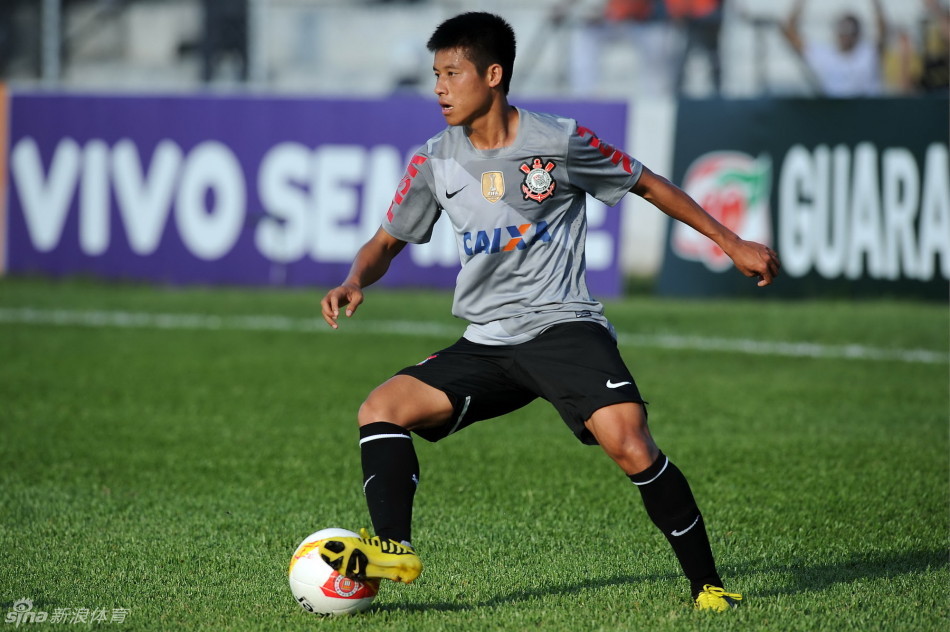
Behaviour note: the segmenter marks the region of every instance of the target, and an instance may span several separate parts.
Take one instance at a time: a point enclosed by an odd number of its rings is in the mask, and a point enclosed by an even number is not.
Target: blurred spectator
[[[911,94],[917,92],[916,82],[921,73],[922,63],[921,56],[917,50],[910,33],[904,28],[898,28],[894,34],[894,45],[889,47],[883,56],[882,71],[883,81],[888,92],[902,95]]]
[[[680,23],[684,32],[685,44],[675,69],[675,85],[678,93],[683,95],[686,65],[692,53],[698,51],[704,53],[709,63],[713,93],[718,96],[721,92],[721,64],[719,48],[719,40],[723,17],[723,0],[667,0],[668,9],[672,18]]]
[[[944,6],[937,0],[924,0],[927,14],[922,26],[922,53],[921,67],[915,83],[920,90],[926,93],[933,93],[946,95],[950,82],[950,9]]]
[[[674,92],[674,52],[677,47],[677,34],[671,22],[666,0],[612,0],[588,1],[583,0],[562,2],[556,13],[556,21],[569,14],[580,23],[571,32],[571,66],[570,87],[573,94],[580,96],[589,96],[597,93],[600,83],[604,44],[610,41],[624,40],[632,42],[636,49],[636,66],[631,62],[631,79],[636,81],[633,89],[641,96],[671,96]]]
[[[246,81],[248,76],[247,40],[248,36],[248,0],[202,0],[204,19],[204,30],[201,44],[202,66],[202,81],[211,82],[218,73],[221,62],[231,57],[236,60],[238,65],[237,74],[242,81]]]
[[[881,71],[882,59],[887,36],[887,25],[879,0],[872,0],[877,26],[877,39],[873,42],[863,35],[861,22],[855,15],[848,13],[838,18],[835,25],[835,45],[830,45],[819,41],[804,40],[800,31],[800,20],[807,0],[797,0],[782,30],[795,51],[802,57],[814,76],[824,95],[835,97],[876,96],[882,93]]]

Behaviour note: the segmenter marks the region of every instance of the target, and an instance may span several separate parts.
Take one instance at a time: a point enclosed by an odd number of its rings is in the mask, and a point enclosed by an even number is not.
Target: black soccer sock
[[[691,583],[691,589],[694,599],[702,589],[702,585],[709,584],[722,587],[722,583],[717,571],[703,519],[685,476],[661,451],[656,461],[647,470],[628,476],[640,491],[648,515],[670,543],[684,573]]]
[[[379,537],[400,542],[410,542],[413,499],[419,479],[419,465],[409,430],[388,422],[376,422],[360,427],[360,442],[363,473],[363,489],[375,533]]]

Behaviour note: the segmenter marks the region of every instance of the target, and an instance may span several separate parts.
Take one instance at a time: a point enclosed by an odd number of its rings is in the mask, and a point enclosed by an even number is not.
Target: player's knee
[[[380,421],[385,421],[401,425],[397,419],[400,417],[394,403],[384,395],[379,394],[377,391],[373,391],[360,406],[358,413],[358,424],[360,427]]]
[[[649,436],[631,435],[610,446],[603,446],[608,456],[627,474],[634,474],[645,470],[655,461],[659,454],[659,449]]]
[[[376,422],[383,421],[401,426],[407,430],[415,430],[427,426],[428,417],[425,408],[413,402],[411,398],[401,397],[391,389],[379,388],[370,394],[360,407],[358,413],[358,423],[360,427]]]
[[[646,415],[642,405],[636,406],[625,405],[599,411],[587,426],[592,430],[607,455],[629,474],[648,468],[658,456],[659,451],[650,433],[646,420]]]
[[[372,391],[359,409],[358,420],[360,426],[381,421],[391,422],[408,430],[417,430],[422,428],[435,427],[443,423],[452,415],[453,405],[445,393],[426,385],[411,377],[397,375]]]

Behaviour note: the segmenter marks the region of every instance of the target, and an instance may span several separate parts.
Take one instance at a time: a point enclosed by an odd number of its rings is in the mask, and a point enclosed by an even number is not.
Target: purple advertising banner
[[[378,229],[413,151],[445,126],[435,101],[404,97],[375,100],[338,100],[236,96],[121,96],[13,92],[10,96],[6,269],[10,274],[91,275],[104,278],[154,281],[180,284],[303,285],[332,286],[342,281],[357,250]],[[381,284],[389,286],[453,287],[459,264],[457,246],[448,221],[439,221],[430,244],[412,245],[398,258]],[[619,214],[590,199],[587,281],[595,296],[608,297],[620,294]],[[619,103],[517,102],[525,107],[572,117],[610,143],[621,145],[626,138],[627,106]]]

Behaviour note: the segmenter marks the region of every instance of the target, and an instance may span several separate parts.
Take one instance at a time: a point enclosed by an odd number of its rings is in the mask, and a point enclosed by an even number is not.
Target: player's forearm
[[[383,242],[375,237],[359,249],[343,285],[351,285],[361,288],[371,285],[383,277],[388,270],[393,259],[402,249],[406,243],[393,241]]]
[[[725,251],[729,253],[732,244],[740,241],[739,237],[704,210],[700,205],[681,189],[661,176],[649,173],[647,181],[642,189],[635,189],[634,192],[641,196],[667,215],[693,228],[713,241]]]
[[[710,239],[727,253],[731,252],[731,246],[740,240],[739,236],[713,217],[684,193],[682,193],[682,199],[678,199],[675,203],[661,209],[669,216],[689,226]]]
[[[363,288],[373,284],[383,277],[388,270],[393,257],[378,256],[378,253],[369,253],[364,251],[368,246],[364,246],[360,251],[354,261],[343,285],[351,285],[359,288]]]

